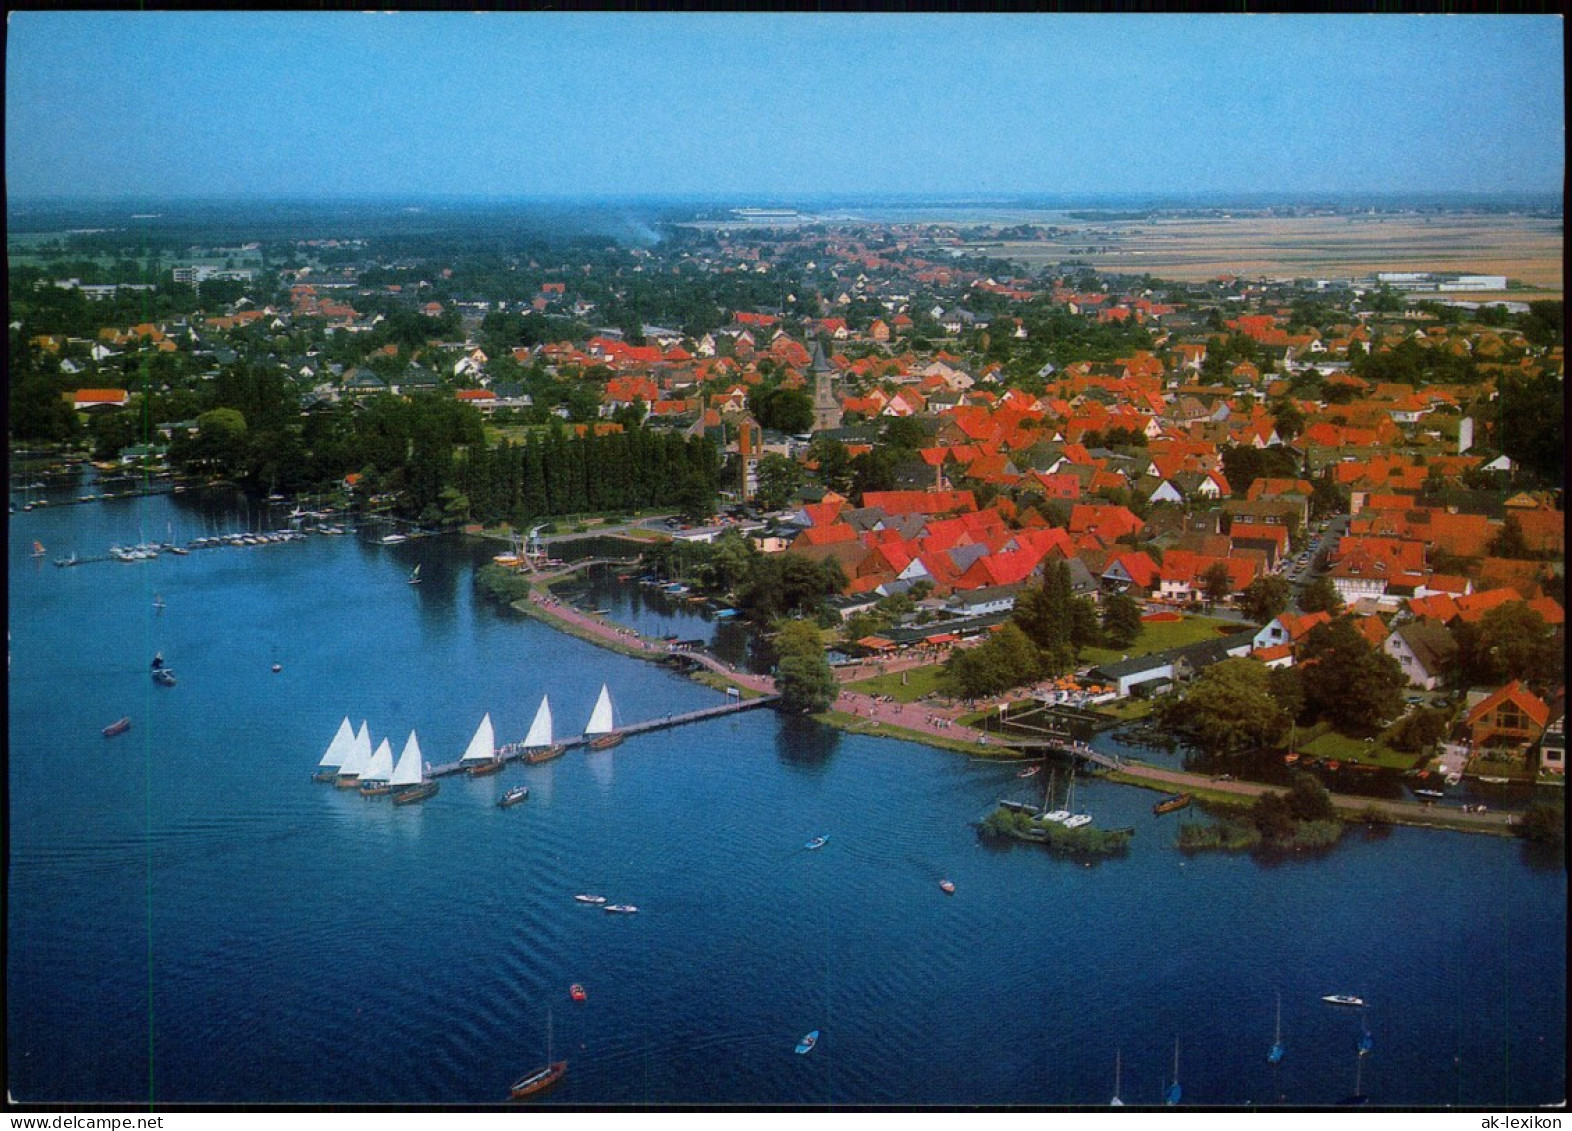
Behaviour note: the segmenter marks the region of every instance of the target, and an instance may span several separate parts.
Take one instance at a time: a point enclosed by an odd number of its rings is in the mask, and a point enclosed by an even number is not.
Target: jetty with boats
[[[748,699],[731,699],[719,705],[615,727],[610,690],[604,685],[583,735],[554,740],[549,702],[544,696],[527,737],[521,742],[497,746],[489,712],[483,718],[464,753],[457,761],[431,766],[423,763],[416,734],[412,730],[400,758],[394,764],[387,739],[373,752],[366,722],[355,732],[346,716],[319,762],[313,781],[359,790],[363,796],[391,796],[397,805],[426,799],[439,791],[436,779],[462,773],[471,776],[484,776],[498,772],[509,762],[532,764],[558,757],[575,747],[602,750],[616,745],[628,737],[770,706],[779,699],[775,695]]]

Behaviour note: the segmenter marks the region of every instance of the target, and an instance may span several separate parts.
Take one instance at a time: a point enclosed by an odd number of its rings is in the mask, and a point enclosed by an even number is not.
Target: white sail
[[[354,748],[354,732],[346,715],[337,732],[319,763],[321,768],[337,768],[341,766]]]
[[[613,712],[612,704],[607,686],[603,684],[591,717],[584,731],[585,735],[595,735],[607,733],[614,729]]]
[[[488,761],[494,758],[496,754],[494,728],[488,712],[483,718],[461,760],[462,762]]]
[[[525,748],[538,748],[549,747],[552,743],[552,719],[548,696],[544,696],[523,744]]]
[[[340,775],[347,777],[355,777],[363,772],[372,759],[372,750],[367,725],[363,722],[360,730],[355,736],[352,749],[339,768]]]
[[[395,786],[417,785],[423,781],[423,766],[422,757],[416,734],[412,731],[393,771],[389,784]]]
[[[390,745],[384,737],[367,765],[360,772],[359,777],[362,782],[372,781],[385,782],[389,780],[394,769],[393,756]]]

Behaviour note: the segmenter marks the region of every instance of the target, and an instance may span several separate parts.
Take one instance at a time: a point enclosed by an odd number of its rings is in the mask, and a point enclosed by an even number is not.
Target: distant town
[[[152,211],[100,227],[12,234],[10,280],[12,507],[25,506],[30,469],[77,461],[191,489],[228,489],[515,542],[506,569],[532,569],[530,537],[614,531],[641,542],[649,570],[684,580],[763,626],[813,625],[812,656],[873,699],[965,703],[970,726],[995,727],[1024,707],[1090,709],[1178,736],[1215,758],[1270,748],[1290,763],[1546,785],[1564,780],[1563,306],[1502,273],[1397,269],[1303,277],[1232,272],[1182,281],[1095,269],[1076,257],[1098,237],[1047,223],[830,220],[788,208],[740,207],[629,223],[617,236],[431,216],[291,235],[277,216],[209,239]],[[782,668],[782,695],[818,712],[834,708],[835,683]],[[1007,251],[1036,242],[1062,256],[1029,264]]]

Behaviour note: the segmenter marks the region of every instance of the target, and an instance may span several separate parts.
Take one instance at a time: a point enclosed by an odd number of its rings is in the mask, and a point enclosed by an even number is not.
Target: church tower
[[[811,351],[811,368],[814,384],[814,431],[840,428],[843,414],[836,392],[834,371],[827,360],[821,341],[815,340]]]

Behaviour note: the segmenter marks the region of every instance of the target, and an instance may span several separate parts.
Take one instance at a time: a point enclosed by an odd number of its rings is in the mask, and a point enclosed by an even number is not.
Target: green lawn
[[[1307,741],[1299,740],[1294,747],[1300,752],[1317,758],[1360,763],[1388,768],[1405,770],[1413,766],[1417,755],[1392,750],[1379,741],[1371,742],[1349,737],[1328,729]]]
[[[1172,622],[1143,623],[1141,634],[1128,649],[1082,648],[1080,655],[1081,663],[1095,665],[1116,662],[1123,658],[1139,656],[1218,637],[1220,626],[1226,626],[1232,631],[1242,631],[1246,627],[1235,622],[1206,617],[1195,616]]]
[[[847,684],[849,690],[871,695],[889,695],[899,702],[908,703],[937,690],[937,683],[942,667],[936,664],[907,670],[900,673],[893,673]],[[903,685],[903,676],[907,679]]]

